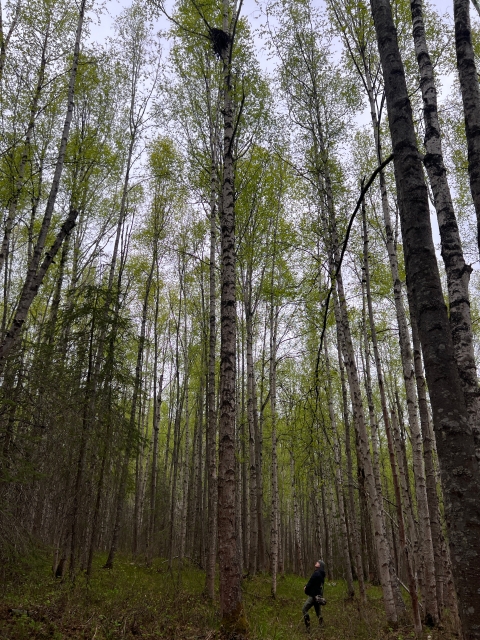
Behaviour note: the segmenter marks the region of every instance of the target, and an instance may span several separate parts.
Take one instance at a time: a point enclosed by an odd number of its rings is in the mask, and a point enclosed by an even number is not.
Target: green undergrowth
[[[215,640],[220,638],[218,603],[211,603],[203,595],[204,573],[185,561],[183,568],[177,565],[174,571],[169,571],[165,562],[157,560],[149,568],[142,560],[119,556],[112,571],[101,569],[106,557],[96,556],[93,575],[88,585],[83,575],[78,576],[74,585],[69,581],[58,581],[51,576],[51,556],[41,552],[20,561],[15,574],[5,580],[0,595],[0,640],[48,639],[59,640],[68,639],[111,640],[125,638],[192,640]],[[266,574],[243,580],[244,602],[251,640],[293,640],[307,638],[300,609],[305,599],[303,588],[306,579],[290,575],[279,578],[276,600],[270,596],[270,580]],[[373,587],[368,588],[368,605],[365,611],[360,611],[357,601],[347,601],[344,582],[338,581],[325,586],[326,605],[323,609],[324,627],[318,628],[313,614],[310,638],[326,640],[406,640],[414,636],[410,627],[390,631],[386,626],[380,589]],[[444,631],[425,631],[424,640],[449,640],[454,637]]]

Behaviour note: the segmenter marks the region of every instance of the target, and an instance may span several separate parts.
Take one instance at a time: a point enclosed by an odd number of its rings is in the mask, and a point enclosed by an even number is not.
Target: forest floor
[[[112,571],[100,569],[105,559],[98,555],[89,586],[81,575],[74,585],[54,579],[51,573],[51,556],[37,552],[17,566],[15,578],[4,576],[0,588],[0,640],[48,639],[53,640],[73,639],[106,640],[129,639],[220,640],[218,605],[209,602],[202,594],[204,587],[204,573],[190,565],[170,573],[165,562],[157,561],[150,567],[138,560],[119,556]],[[303,589],[306,579],[291,575],[279,578],[277,599],[270,598],[270,576],[260,575],[244,581],[244,602],[251,640],[294,640],[309,637],[316,640],[406,640],[414,637],[412,626],[393,630],[386,628],[380,588],[368,587],[368,605],[362,620],[357,602],[347,602],[345,584],[341,581],[325,583],[326,605],[323,609],[324,627],[318,628],[314,614],[311,633],[307,636],[300,611],[305,599]],[[424,640],[452,640],[456,637],[446,629],[424,630]]]

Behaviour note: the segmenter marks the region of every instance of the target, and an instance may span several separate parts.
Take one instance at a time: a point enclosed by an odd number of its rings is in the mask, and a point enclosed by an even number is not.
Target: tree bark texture
[[[445,503],[445,510],[456,585],[459,597],[463,629],[467,640],[480,637],[480,594],[474,585],[478,585],[480,568],[480,506],[478,502],[480,487],[480,474],[475,455],[475,445],[456,365],[452,340],[435,255],[430,224],[428,198],[420,157],[417,148],[411,108],[389,0],[370,0],[384,76],[389,125],[393,147],[395,176],[399,200],[407,279],[407,286],[411,288],[415,315],[417,319],[432,407]]]
[[[434,551],[437,597],[440,613],[445,603],[445,594],[446,572],[450,573],[450,567],[446,565],[445,557],[446,553],[445,547],[446,543],[442,528],[437,487],[436,474],[434,460],[434,445],[433,440],[434,436],[431,429],[425,380],[421,355],[421,348],[416,319],[412,309],[410,314],[411,321],[416,381],[419,402],[420,418],[422,433],[424,460],[425,464],[427,493]],[[450,603],[450,608],[455,608],[457,603]]]
[[[274,304],[271,299],[270,308],[270,362],[269,366],[270,390],[271,430],[272,446],[271,455],[272,459],[271,464],[271,518],[270,522],[271,528],[270,536],[271,578],[271,589],[272,597],[276,598],[279,548],[279,506],[278,483],[277,428],[277,410],[276,405],[277,401],[276,386],[276,322]]]
[[[383,596],[387,617],[389,624],[396,625],[398,621],[397,611],[390,574],[390,553],[387,540],[381,502],[382,496],[378,494],[365,421],[362,398],[346,306],[341,277],[341,271],[338,272],[336,285],[340,295],[334,295],[334,306],[337,325],[339,326],[342,343],[342,353],[349,383],[356,432],[362,467],[365,472],[365,479],[367,484],[369,505],[374,529],[375,544]]]
[[[422,631],[416,581],[414,576],[413,563],[408,546],[406,537],[398,475],[393,444],[392,431],[389,418],[386,396],[373,312],[370,282],[369,255],[369,245],[365,202],[362,206],[362,215],[364,246],[364,274],[370,332],[370,336],[373,347],[382,412],[387,439],[395,496],[400,543],[404,555],[409,583],[415,633],[419,637]],[[426,599],[429,613],[431,609],[437,614],[435,597],[431,604],[427,592]],[[425,503],[418,502],[419,518],[423,517],[420,512],[421,508],[426,509],[428,519],[428,506],[426,502],[426,491],[425,493]],[[433,573],[433,596],[435,596],[435,586]],[[432,569],[433,567],[433,548],[432,550]],[[428,590],[432,585],[427,584]]]
[[[325,359],[329,416],[331,426],[333,433],[333,446],[336,484],[341,533],[341,542],[347,586],[347,593],[349,598],[354,598],[355,594],[353,582],[352,568],[350,557],[348,542],[348,535],[345,504],[343,490],[341,452],[337,427],[331,380],[331,375],[327,342],[325,340]]]
[[[345,428],[345,447],[347,463],[348,495],[349,516],[350,530],[353,541],[353,545],[355,557],[355,568],[359,585],[360,601],[363,606],[366,605],[366,594],[363,563],[361,551],[360,526],[357,519],[354,496],[353,471],[350,436],[350,418],[348,410],[348,401],[345,377],[345,373],[341,351],[340,341],[337,340],[338,359],[339,363],[342,393],[342,405],[343,417]]]
[[[470,5],[469,0],[453,0],[455,35],[456,56],[463,106],[468,157],[468,170],[470,182],[470,188],[477,219],[477,241],[480,248],[480,92],[472,40],[470,17]]]
[[[449,301],[449,317],[457,365],[469,415],[470,424],[475,436],[477,448],[477,457],[480,462],[480,389],[478,383],[474,352],[470,310],[469,285],[471,266],[465,263],[461,241],[444,163],[440,127],[438,116],[437,96],[433,68],[428,49],[423,19],[422,0],[411,0],[411,9],[415,50],[420,72],[425,128],[425,143],[426,154],[424,162],[431,186],[438,219],[441,242],[441,249],[446,271]],[[475,82],[478,90],[478,80],[475,73]],[[480,110],[480,96],[476,108]],[[478,113],[478,121],[480,126],[480,113]],[[480,149],[480,129],[479,131],[479,151]]]
[[[206,569],[206,591],[210,599],[214,599],[216,557],[217,551],[217,500],[218,496],[217,473],[217,453],[216,449],[217,431],[216,390],[216,377],[215,373],[216,363],[216,255],[217,192],[217,170],[215,137],[212,128],[210,133],[211,153],[210,182],[210,244],[209,267],[209,329],[208,360],[207,395],[207,428],[206,461],[208,472],[208,541]]]
[[[237,530],[235,518],[235,430],[236,408],[236,304],[234,175],[233,151],[234,133],[234,114],[231,81],[231,58],[232,40],[228,32],[229,26],[229,3],[225,0],[223,21],[224,31],[228,38],[226,46],[222,51],[224,87],[223,121],[224,133],[222,201],[220,220],[221,234],[221,295],[220,322],[221,326],[220,353],[220,400],[218,490],[218,552],[220,583],[220,604],[223,624],[226,634],[232,634],[241,627],[241,620],[243,616],[240,567],[237,549]]]

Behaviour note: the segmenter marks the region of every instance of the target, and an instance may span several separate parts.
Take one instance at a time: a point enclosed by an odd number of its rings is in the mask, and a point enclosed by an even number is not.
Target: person
[[[303,614],[306,627],[308,632],[310,625],[310,617],[308,612],[313,605],[320,625],[323,625],[323,618],[321,614],[321,606],[315,596],[319,596],[323,597],[323,591],[325,578],[326,574],[324,561],[318,560],[315,564],[315,570],[308,582],[305,586],[304,590],[308,597],[302,609]]]

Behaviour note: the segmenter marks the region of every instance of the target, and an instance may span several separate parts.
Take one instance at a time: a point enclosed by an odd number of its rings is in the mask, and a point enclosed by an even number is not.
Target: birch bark
[[[237,549],[237,529],[235,519],[235,429],[236,407],[236,303],[235,242],[235,195],[233,149],[235,131],[232,89],[232,54],[234,33],[231,32],[231,6],[228,0],[223,1],[223,34],[225,42],[220,52],[223,66],[223,130],[224,134],[222,200],[220,220],[221,232],[221,291],[220,312],[221,316],[220,373],[219,465],[218,470],[218,551],[220,582],[220,607],[225,634],[232,636],[244,631],[240,567]],[[232,25],[235,30],[237,15]]]
[[[327,343],[325,340],[325,358],[329,415],[331,427],[332,426],[336,485],[341,531],[341,543],[344,560],[344,564],[347,586],[347,593],[349,598],[354,598],[355,595],[348,542],[348,534],[346,518],[346,512],[343,491],[341,452],[339,442],[339,438],[333,400],[333,392],[331,382],[331,377],[329,356]]]
[[[470,17],[470,5],[469,0],[453,0],[456,54],[459,79],[462,97],[467,144],[468,158],[468,170],[472,197],[477,219],[477,239],[480,249],[480,91],[472,41]]]
[[[5,364],[5,359],[16,342],[19,338],[30,307],[43,281],[44,276],[65,238],[73,227],[78,214],[78,210],[72,209],[57,235],[56,240],[40,266],[40,261],[43,254],[63,171],[67,144],[73,115],[74,103],[75,83],[78,66],[85,10],[86,0],[82,0],[80,5],[68,88],[67,107],[52,183],[39,233],[28,268],[15,314],[8,330],[0,347],[0,372]]]
[[[471,267],[465,263],[461,241],[444,163],[440,127],[438,116],[437,95],[432,63],[430,57],[427,44],[423,19],[422,0],[410,0],[415,50],[420,73],[425,127],[425,145],[426,153],[424,162],[431,186],[440,229],[442,257],[445,263],[449,300],[449,318],[456,360],[469,416],[470,425],[475,435],[477,447],[477,457],[480,463],[480,389],[478,383],[474,351],[470,309],[469,286]],[[480,94],[476,108],[480,111]],[[480,137],[478,153],[480,157]],[[478,81],[475,76],[475,82],[478,88]]]
[[[208,357],[207,398],[207,428],[206,461],[208,472],[208,542],[206,566],[206,591],[210,599],[214,599],[215,579],[215,571],[217,547],[217,497],[218,493],[217,476],[217,462],[216,443],[217,429],[216,394],[216,276],[216,241],[217,205],[217,168],[215,127],[211,123],[210,132],[210,148],[211,156],[210,179],[210,244],[209,267],[209,334]]]
[[[277,586],[278,560],[279,550],[279,535],[278,526],[279,522],[278,475],[277,440],[276,375],[276,347],[277,343],[276,328],[276,315],[274,305],[272,300],[270,306],[270,362],[269,367],[270,389],[271,431],[272,444],[271,481],[271,517],[270,524],[271,528],[270,541],[271,569],[271,589],[272,597],[276,598]],[[273,278],[273,266],[272,268],[272,280]]]
[[[360,599],[362,605],[366,605],[366,594],[363,563],[361,551],[361,540],[359,526],[356,514],[354,495],[353,474],[353,469],[350,438],[350,419],[348,409],[348,404],[347,391],[345,381],[345,373],[341,351],[340,342],[337,340],[338,357],[340,372],[342,392],[342,403],[343,417],[345,428],[345,446],[347,462],[348,494],[349,502],[349,515],[350,529],[353,541],[353,545],[355,556],[355,566],[359,585]]]
[[[8,207],[8,212],[5,224],[4,236],[0,251],[0,274],[1,274],[8,250],[9,242],[15,219],[18,204],[22,189],[24,185],[24,177],[25,169],[30,155],[31,143],[34,131],[35,121],[37,114],[39,101],[44,84],[45,72],[47,61],[47,47],[50,31],[48,26],[42,45],[42,52],[37,84],[30,108],[30,115],[25,138],[24,147],[18,168],[17,178],[15,182],[14,192]],[[0,73],[0,84],[1,82],[1,71]]]
[[[419,637],[422,631],[416,581],[414,575],[413,561],[410,555],[406,537],[400,490],[391,427],[389,417],[383,377],[373,312],[373,307],[371,294],[369,260],[369,245],[365,203],[362,207],[362,215],[364,246],[364,274],[370,332],[370,336],[372,343],[382,410],[385,429],[387,437],[389,456],[395,495],[397,518],[400,542],[405,559],[411,599],[415,634]]]
[[[425,476],[421,444],[421,434],[418,418],[412,355],[409,335],[402,295],[395,241],[390,216],[387,190],[384,172],[380,171],[379,177],[382,208],[385,227],[386,243],[392,279],[396,314],[399,333],[399,341],[407,400],[407,405],[410,427],[414,444],[414,464],[417,495],[419,502],[419,511],[423,514],[421,519],[419,547],[426,573],[426,599],[425,620],[435,625],[438,620],[438,605],[436,601],[434,559],[425,483]],[[357,65],[357,69],[362,78],[369,103],[371,120],[379,166],[383,161],[380,127],[380,117],[375,95],[374,80],[372,76],[372,62],[366,51],[365,42],[361,39],[366,37],[359,27],[354,26],[349,29],[357,36],[353,38],[361,64]],[[345,25],[346,18],[334,7],[335,16],[338,22]],[[349,48],[350,56],[355,62],[355,53]],[[388,416],[388,411],[382,408],[384,413]],[[457,303],[461,302],[457,294]]]
[[[336,285],[339,295],[334,295],[334,309],[337,324],[340,330],[343,357],[349,383],[355,426],[361,458],[361,464],[365,472],[365,478],[368,490],[368,497],[372,520],[374,528],[376,550],[378,558],[379,571],[385,608],[389,624],[396,625],[398,620],[397,610],[392,587],[390,572],[390,553],[387,541],[382,511],[381,498],[378,494],[372,462],[365,422],[362,399],[348,317],[346,313],[346,306],[340,269],[337,275]]]
[[[410,312],[411,321],[416,381],[418,393],[424,457],[426,473],[426,483],[434,551],[435,572],[437,580],[437,600],[439,605],[440,613],[445,603],[445,590],[446,574],[450,569],[445,560],[445,539],[442,529],[438,496],[437,491],[437,483],[434,459],[433,435],[430,423],[427,395],[422,363],[421,348],[417,324],[413,310]],[[455,608],[457,603],[450,603],[451,608]]]
[[[468,423],[468,414],[456,365],[452,340],[437,265],[430,226],[428,197],[416,141],[411,108],[389,0],[370,0],[383,71],[393,153],[408,286],[411,290],[422,346],[433,414],[445,501],[445,508],[456,586],[459,596],[463,631],[468,640],[480,637],[478,614],[480,610],[480,594],[473,587],[479,581],[480,534],[480,508],[478,501],[480,486],[480,473],[475,454],[475,442]]]

